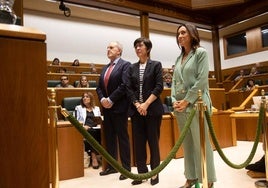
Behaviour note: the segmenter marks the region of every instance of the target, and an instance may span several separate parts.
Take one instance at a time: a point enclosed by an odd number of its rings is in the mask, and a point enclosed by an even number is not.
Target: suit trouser
[[[200,135],[199,124],[199,114],[200,113],[196,112],[195,116],[194,116],[189,130],[186,135],[186,136],[183,142],[184,159],[185,171],[185,177],[188,179],[194,179],[198,178],[199,182],[202,182],[201,159]],[[207,174],[208,182],[215,182],[216,178],[214,162],[213,152],[208,135],[208,127],[206,119],[205,121],[205,138],[206,152]],[[182,130],[188,118],[190,113],[184,112],[175,112],[176,117],[180,130]]]
[[[150,152],[150,166],[152,170],[157,167],[160,163],[159,139],[160,135],[160,127],[162,118],[162,114],[161,116],[142,116],[137,113],[135,113],[135,115],[131,117],[133,133],[135,159],[138,171],[138,173],[144,173],[148,172],[147,163],[146,165],[147,158],[146,145],[147,141],[149,146]]]
[[[128,131],[127,127],[128,125],[128,117],[127,113],[122,113],[104,112],[104,131],[106,142],[106,148],[108,152],[114,159],[118,160],[118,151],[117,147],[119,146],[119,150],[120,158],[122,165],[125,169],[131,171],[130,145]],[[108,165],[109,168],[112,168],[111,165]]]

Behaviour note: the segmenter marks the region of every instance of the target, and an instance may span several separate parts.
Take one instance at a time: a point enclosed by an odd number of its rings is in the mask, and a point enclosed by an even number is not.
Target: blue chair
[[[47,87],[55,87],[62,82],[59,80],[47,80]]]
[[[75,110],[75,107],[78,105],[80,105],[81,97],[66,97],[62,99],[62,107],[66,109],[69,113],[73,115]]]

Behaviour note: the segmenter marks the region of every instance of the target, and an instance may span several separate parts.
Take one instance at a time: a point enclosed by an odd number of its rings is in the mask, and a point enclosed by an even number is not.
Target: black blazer
[[[143,78],[143,86],[142,90],[143,100],[146,101],[152,93],[153,94],[158,97],[157,98],[148,108],[147,110],[147,114],[152,116],[153,115],[160,115],[164,114],[163,107],[160,97],[160,93],[161,94],[163,90],[163,86],[162,67],[161,62],[157,61],[154,61],[149,59],[146,66]],[[139,100],[139,93],[140,95],[139,86],[139,62],[133,64],[129,67],[128,76],[127,90],[128,96],[129,97],[131,101],[131,105],[129,113],[130,117],[131,116],[135,113],[136,109],[136,107],[132,104],[136,101]]]
[[[126,88],[127,76],[127,71],[131,63],[120,58],[118,62],[116,64],[110,75],[109,80],[107,86],[107,92],[106,92],[104,84],[104,76],[106,71],[110,64],[107,64],[107,65],[103,67],[96,90],[99,100],[100,100],[104,97],[108,97],[112,100],[114,104],[112,108],[111,109],[107,109],[103,108],[104,111],[107,110],[117,113],[127,112],[129,107],[129,101],[127,98]]]

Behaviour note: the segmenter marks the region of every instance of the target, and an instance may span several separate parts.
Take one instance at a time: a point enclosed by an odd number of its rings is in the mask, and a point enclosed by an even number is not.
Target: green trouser
[[[193,119],[190,127],[183,142],[184,162],[185,168],[185,172],[184,172],[186,179],[194,179],[198,178],[198,182],[202,183],[201,157],[200,135],[199,124],[199,115],[198,110],[193,118]],[[213,152],[208,135],[208,127],[206,119],[205,122],[205,136],[206,152],[207,174],[207,178],[209,183],[217,181],[216,180],[216,178],[214,162]],[[177,121],[180,130],[182,130],[188,118],[190,113],[188,112],[175,112],[175,114]]]

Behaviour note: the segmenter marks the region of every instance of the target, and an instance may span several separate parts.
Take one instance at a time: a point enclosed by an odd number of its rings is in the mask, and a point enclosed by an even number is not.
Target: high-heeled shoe
[[[208,188],[213,188],[213,185],[215,184],[211,183],[208,183]],[[203,186],[201,187],[203,188]]]
[[[159,183],[159,176],[157,175],[153,177],[152,177],[150,181],[151,185],[157,185],[155,184]]]
[[[145,181],[147,181],[147,179],[145,180],[134,180],[130,183],[133,185],[138,185],[144,182]]]
[[[187,179],[186,183],[184,183],[186,184],[180,187],[181,188],[192,188],[192,186],[193,186],[197,183],[198,179]]]
[[[133,185],[138,185],[142,183],[142,180],[135,180],[130,183]]]

